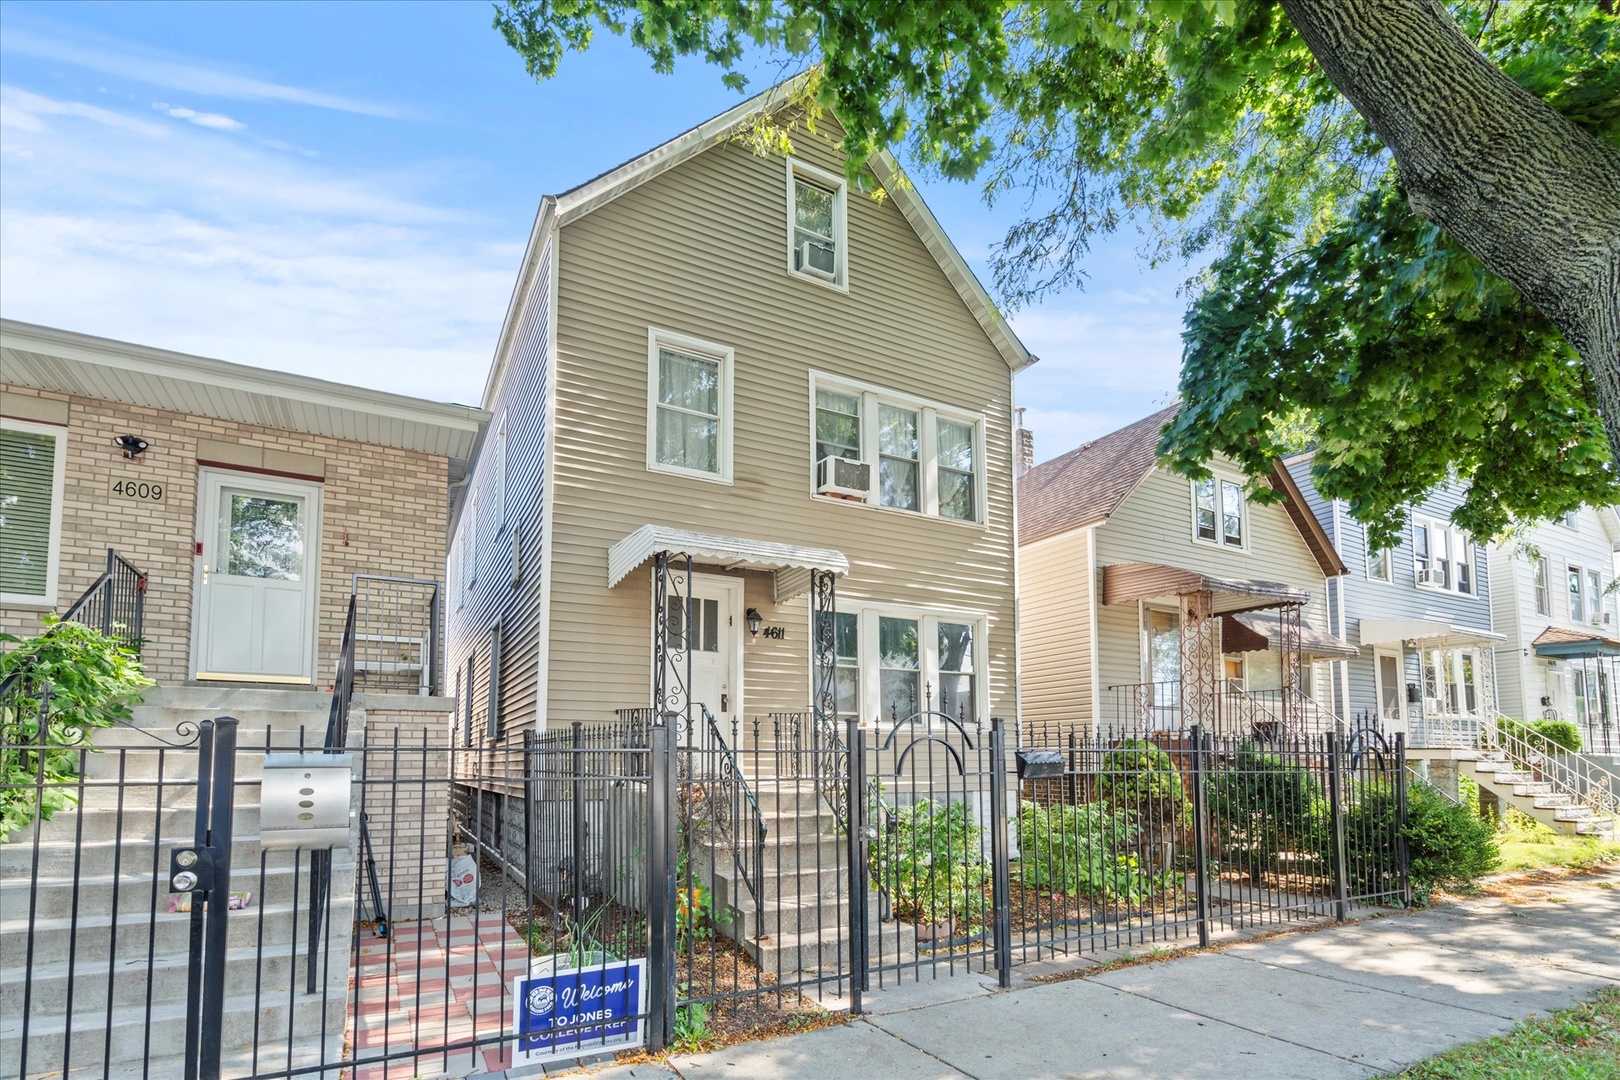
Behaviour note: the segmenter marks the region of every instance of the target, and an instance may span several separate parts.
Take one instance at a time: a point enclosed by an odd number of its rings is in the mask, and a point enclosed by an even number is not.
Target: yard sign
[[[547,1062],[642,1045],[645,1037],[643,1020],[648,1008],[648,988],[645,976],[646,958],[609,962],[580,969],[555,971],[556,958],[548,957],[535,963],[528,974],[514,981],[514,1065]]]

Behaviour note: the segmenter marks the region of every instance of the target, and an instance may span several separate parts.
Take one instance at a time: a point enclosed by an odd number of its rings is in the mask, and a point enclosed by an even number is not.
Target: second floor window
[[[1587,611],[1592,623],[1599,624],[1603,621],[1604,611],[1603,591],[1600,572],[1596,570],[1587,570],[1586,575]]]
[[[1582,570],[1579,566],[1570,565],[1567,570],[1567,585],[1568,589],[1571,621],[1576,622],[1584,622],[1587,614]]]
[[[1242,485],[1230,481],[1212,478],[1194,482],[1194,534],[1197,539],[1241,549],[1244,544],[1244,497]]]
[[[1370,549],[1368,554],[1367,572],[1369,580],[1388,582],[1393,581],[1393,550],[1388,548],[1381,549]]]
[[[903,395],[818,376],[813,381],[813,453],[818,472],[815,491],[867,504],[969,522],[983,521],[983,429],[979,419]],[[855,463],[849,469],[838,463],[820,464],[834,458]]]
[[[1550,577],[1548,564],[1546,558],[1538,558],[1534,561],[1533,572],[1533,578],[1535,609],[1538,615],[1551,616]]]
[[[729,482],[731,478],[730,443],[730,398],[732,351],[722,346],[712,345],[654,330],[650,333],[648,469]]]
[[[1414,578],[1419,586],[1471,595],[1475,592],[1472,542],[1465,533],[1440,521],[1413,516]]]

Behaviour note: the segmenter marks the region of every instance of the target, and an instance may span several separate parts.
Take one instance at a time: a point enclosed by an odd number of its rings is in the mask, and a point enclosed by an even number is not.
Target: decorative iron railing
[[[440,672],[440,613],[441,591],[439,581],[355,573],[352,579],[352,598],[355,610],[354,671],[370,688],[412,688],[424,695],[438,692],[442,684]]]
[[[1551,784],[1557,793],[1570,796],[1575,805],[1589,808],[1594,818],[1609,819],[1611,829],[1620,823],[1620,788],[1615,775],[1583,754],[1558,755],[1525,738],[1506,717],[1496,717],[1481,726],[1478,748],[1503,753],[1517,768],[1531,773],[1541,782]]]
[[[63,622],[77,622],[100,631],[105,636],[118,638],[128,649],[138,655],[143,642],[144,618],[144,600],[148,577],[116,552],[114,548],[108,548],[106,570],[61,616]]]
[[[730,846],[736,867],[756,905],[762,902],[767,828],[762,811],[736,756],[707,705],[696,703],[703,715],[711,749],[697,752],[707,759],[701,766],[695,762],[691,771],[694,780],[700,780],[704,806],[698,809],[714,828],[714,840]]]

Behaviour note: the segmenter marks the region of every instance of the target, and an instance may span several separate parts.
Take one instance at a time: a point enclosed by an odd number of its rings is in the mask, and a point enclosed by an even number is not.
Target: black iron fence
[[[792,713],[712,725],[695,735],[636,711],[609,725],[572,725],[505,744],[466,748],[435,724],[351,733],[353,828],[324,859],[326,886],[311,894],[308,850],[265,843],[265,751],[302,750],[304,733],[241,730],[227,780],[206,786],[221,751],[122,729],[122,744],[96,748],[28,721],[49,707],[48,691],[7,685],[4,802],[15,825],[1,848],[0,1075],[134,1068],[154,1077],[184,1073],[188,1034],[232,1078],[492,1072],[549,1056],[591,1057],[623,1035],[657,1048],[716,1036],[791,1030],[896,981],[992,971],[1005,983],[1014,964],[1314,918],[1343,918],[1354,906],[1406,901],[1403,748],[1369,736],[1261,740],[1189,730],[1109,734],[1056,725],[1023,730],[926,711],[871,727]],[[175,851],[224,848],[225,878],[172,894]],[[582,1009],[567,994],[594,993],[598,1008]],[[218,965],[192,983],[197,956]]]
[[[62,615],[62,621],[78,622],[98,630],[105,636],[118,638],[137,656],[143,643],[144,605],[147,576],[118,554],[115,549],[108,548],[106,568],[96,580]]]

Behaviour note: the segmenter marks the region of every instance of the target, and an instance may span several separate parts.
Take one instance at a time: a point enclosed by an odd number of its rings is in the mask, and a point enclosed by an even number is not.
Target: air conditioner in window
[[[830,244],[812,241],[806,241],[799,246],[795,254],[796,270],[831,281],[836,279],[836,249]]]
[[[865,500],[869,494],[871,466],[866,463],[839,457],[827,457],[817,462],[816,477],[816,493],[848,499]]]
[[[1416,582],[1421,585],[1426,584],[1430,584],[1434,581],[1433,572],[1429,569],[1424,568],[1416,570]]]
[[[1599,626],[1606,625],[1609,621],[1609,615],[1606,613],[1592,613],[1589,618],[1590,625]]]

